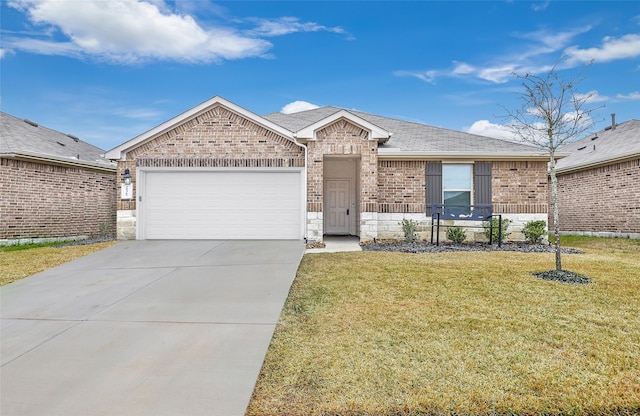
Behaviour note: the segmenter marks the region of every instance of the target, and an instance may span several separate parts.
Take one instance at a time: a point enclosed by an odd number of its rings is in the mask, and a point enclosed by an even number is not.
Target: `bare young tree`
[[[513,74],[521,83],[524,90],[518,93],[521,104],[520,108],[513,110],[503,107],[508,113],[503,118],[508,119],[507,126],[519,141],[535,145],[549,153],[549,173],[551,185],[551,201],[553,216],[556,270],[562,270],[561,255],[557,176],[556,175],[556,152],[564,145],[579,138],[593,127],[594,123],[591,114],[596,108],[586,108],[594,93],[581,94],[577,90],[577,85],[584,80],[584,73],[593,61],[568,80],[558,73],[557,64],[547,73],[543,75],[529,74]]]

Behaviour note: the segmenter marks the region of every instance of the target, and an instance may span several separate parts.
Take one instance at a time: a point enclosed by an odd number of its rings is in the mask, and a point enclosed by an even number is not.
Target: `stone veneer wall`
[[[136,167],[147,167],[178,168],[185,167],[214,167],[237,168],[266,167],[304,167],[304,149],[287,138],[269,130],[233,112],[222,106],[218,105],[198,116],[177,126],[154,139],[128,152],[126,161],[118,161],[118,179],[129,168],[134,188],[134,200],[118,200],[118,238],[135,238],[136,182]]]
[[[77,237],[81,236],[94,237],[102,235],[114,236],[116,229],[116,173],[112,172],[75,167],[45,164],[11,159],[0,159],[0,240]]]
[[[558,197],[560,212],[560,227],[563,233],[631,237],[640,238],[640,158],[635,159],[565,174],[559,175],[558,180],[559,188]]]

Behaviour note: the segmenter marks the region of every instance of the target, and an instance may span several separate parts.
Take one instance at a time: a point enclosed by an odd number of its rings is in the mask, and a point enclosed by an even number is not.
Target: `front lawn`
[[[81,245],[66,246],[58,247],[54,243],[38,245],[16,246],[0,246],[0,286],[6,285],[15,281],[70,261],[82,256],[89,254],[115,244],[115,241]]]
[[[385,415],[484,414],[636,414],[640,413],[640,241],[585,238],[567,239],[571,246],[584,250],[587,254],[565,254],[562,261],[565,268],[591,278],[591,285],[572,285],[536,279],[531,272],[553,269],[553,254],[506,252],[476,252],[415,254],[372,252],[311,254],[304,257],[271,344],[248,411],[247,415]]]

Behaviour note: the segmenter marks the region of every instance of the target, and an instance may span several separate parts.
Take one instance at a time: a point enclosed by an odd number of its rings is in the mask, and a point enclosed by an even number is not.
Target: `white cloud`
[[[616,97],[617,99],[624,100],[634,100],[632,101],[640,100],[640,91],[636,91],[625,95],[623,94],[617,94]]]
[[[568,57],[567,64],[572,65],[589,62],[594,59],[597,63],[608,62],[613,60],[633,58],[640,56],[640,34],[628,34],[619,38],[607,37],[604,38],[601,46],[584,49],[574,46],[565,49],[565,55]]]
[[[305,101],[295,101],[285,105],[279,112],[286,114],[290,114],[313,109],[319,108],[319,106]]]
[[[550,4],[550,1],[546,1],[538,3],[533,3],[531,6],[532,10],[537,11],[543,11],[547,9]]]
[[[393,73],[395,76],[402,77],[408,76],[417,78],[425,82],[429,83],[433,83],[437,77],[441,75],[438,71],[433,70],[425,71],[398,70]]]
[[[271,19],[251,19],[259,25],[254,29],[247,32],[253,35],[267,37],[280,36],[300,32],[311,32],[326,31],[341,34],[347,34],[341,27],[328,27],[312,22],[301,22],[297,17],[282,17],[282,18],[270,20]]]
[[[463,62],[454,62],[455,66],[455,67],[452,72],[453,74],[458,75],[465,75],[474,73],[476,69],[473,66]]]
[[[469,127],[463,130],[469,133],[483,136],[512,141],[516,141],[512,132],[509,128],[503,125],[499,124],[494,124],[487,120],[478,120]]]
[[[533,32],[511,34],[514,38],[519,39],[518,53],[509,53],[497,56],[492,59],[487,59],[487,64],[477,65],[465,62],[453,61],[450,69],[435,69],[416,71],[398,70],[393,73],[397,76],[411,76],[429,83],[435,83],[436,79],[441,77],[454,78],[470,78],[497,84],[508,82],[514,73],[522,74],[529,73],[537,74],[546,72],[551,69],[558,60],[557,52],[571,49],[566,47],[579,35],[587,32],[593,28],[590,26],[581,26],[569,30],[559,31],[538,30]],[[565,61],[563,67],[569,66]],[[576,65],[573,61],[570,65]]]
[[[9,5],[26,13],[33,23],[44,28],[40,38],[10,35],[2,41],[8,48],[30,52],[78,57],[90,56],[118,63],[132,63],[150,60],[177,60],[191,62],[213,62],[222,60],[261,56],[273,46],[270,42],[224,27],[207,28],[198,24],[192,16],[171,12],[163,1],[117,0],[85,0],[81,1],[33,0],[14,0]]]

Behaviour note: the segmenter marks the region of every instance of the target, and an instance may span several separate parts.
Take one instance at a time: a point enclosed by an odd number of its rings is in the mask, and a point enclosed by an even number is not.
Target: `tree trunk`
[[[555,165],[555,156],[553,152],[551,152],[549,166],[550,170],[551,190],[551,199],[553,214],[554,231],[555,249],[555,258],[556,270],[562,270],[561,258],[560,235],[559,217],[558,194],[558,189]]]

